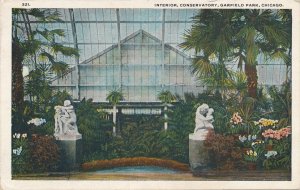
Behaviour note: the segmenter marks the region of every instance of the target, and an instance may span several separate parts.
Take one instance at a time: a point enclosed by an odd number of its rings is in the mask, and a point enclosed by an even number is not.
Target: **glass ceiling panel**
[[[73,9],[74,17],[74,23],[70,16],[70,9],[53,9],[52,11],[58,10],[63,21],[63,22],[44,23],[37,21],[32,17],[29,18],[30,20],[31,27],[37,27],[40,29],[46,28],[50,30],[57,29],[63,29],[65,32],[65,37],[56,37],[54,41],[67,45],[71,47],[75,47],[72,26],[74,24],[76,31],[77,43],[80,53],[80,62],[81,62],[93,56],[111,46],[118,43],[117,13],[116,9],[85,9]],[[120,19],[120,40],[142,29],[162,41],[163,9],[119,9]],[[170,45],[179,50],[178,44],[183,42],[182,35],[186,29],[191,26],[191,18],[199,10],[193,9],[165,9],[165,43]],[[185,51],[186,54],[191,55],[193,51]],[[17,20],[22,24],[23,20],[21,17]],[[24,33],[24,31],[17,30],[19,34]],[[41,35],[36,37],[42,40]]]

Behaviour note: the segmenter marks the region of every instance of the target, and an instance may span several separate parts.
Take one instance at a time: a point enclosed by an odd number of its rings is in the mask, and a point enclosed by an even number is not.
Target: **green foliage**
[[[101,113],[97,112],[98,107],[92,102],[92,99],[84,99],[76,106],[77,124],[79,132],[83,135],[83,147],[85,147],[83,150],[83,156],[88,157],[94,152],[100,151],[102,146],[107,146],[106,144],[110,142],[111,140],[112,122],[106,120],[101,117]]]
[[[287,138],[285,138],[278,141],[275,140],[274,145],[274,150],[278,152],[278,155],[277,155],[269,160],[270,159],[266,159],[264,163],[265,168],[270,169],[291,169],[291,138],[289,137]]]
[[[254,114],[255,114],[254,111],[255,102],[256,100],[250,97],[245,97],[240,106],[239,113],[241,113],[241,117],[243,118],[243,123],[244,123],[249,126],[253,126]]]
[[[26,93],[26,95],[29,95],[31,104],[29,106],[33,113],[37,115],[45,112],[47,105],[52,94],[50,87],[50,74],[54,73],[60,75],[65,72],[68,68],[67,64],[59,59],[58,55],[71,56],[79,56],[78,50],[74,48],[64,46],[56,42],[57,37],[63,37],[65,32],[61,29],[56,29],[50,30],[46,28],[33,27],[30,20],[45,21],[60,21],[60,13],[54,9],[13,9],[12,14],[12,33],[13,55],[13,59],[12,70],[13,74],[12,93],[13,101],[12,103],[14,116],[12,122],[13,126],[13,130],[22,131],[26,130],[25,123],[27,118],[23,118],[23,114],[28,107],[28,105],[23,105],[24,101],[24,88]],[[27,65],[30,70],[25,86],[22,74],[23,65]],[[24,23],[20,23],[19,21],[24,21]]]
[[[54,121],[50,120],[46,122],[46,124],[39,126],[30,126],[28,132],[30,134],[46,135],[50,135],[49,136],[54,134]]]
[[[158,98],[161,102],[166,103],[171,103],[176,101],[176,96],[175,96],[169,91],[163,91],[158,94]]]
[[[124,99],[122,92],[121,92],[117,90],[114,90],[110,92],[109,93],[106,99],[107,100],[114,105],[118,104],[120,101]]]
[[[281,87],[281,89],[279,89],[274,86],[270,87],[269,90],[270,96],[271,96],[273,112],[272,115],[274,118],[286,118],[288,119],[288,123],[291,124],[291,114],[292,116],[291,107],[292,95],[291,88],[291,84],[292,83],[288,82]]]
[[[51,92],[47,97],[47,99],[42,99],[39,101],[43,103],[37,104],[37,102],[26,102],[27,104],[22,117],[25,119],[25,123],[26,123],[33,118],[37,118],[36,117],[45,119],[46,123],[40,126],[36,126],[32,125],[26,127],[27,130],[29,134],[49,135],[53,135],[54,131],[54,116],[55,112],[54,107],[57,105],[63,105],[64,100],[72,100],[71,96],[65,91],[60,92],[60,91],[55,92],[51,90]],[[37,106],[39,106],[39,111],[37,111]]]
[[[29,95],[31,103],[31,109],[32,107],[34,113],[38,113],[43,112],[45,111],[45,107],[48,103],[51,98],[52,92],[49,79],[47,75],[44,67],[40,67],[35,70],[30,71],[29,75],[25,78],[27,78],[25,86],[25,95]]]
[[[291,168],[291,138],[289,137],[278,141],[273,142],[274,150],[277,151],[278,154],[265,159],[263,162],[263,164],[264,168],[269,169],[286,169],[290,170]]]
[[[14,137],[12,140],[12,174],[20,174],[27,173],[31,171],[31,163],[30,159],[29,146],[27,137],[22,136],[25,134],[16,134],[15,132]],[[19,135],[18,136],[18,137],[15,136]]]
[[[257,57],[261,52],[267,58],[276,58],[283,59],[287,65],[290,63],[291,53],[291,15],[290,11],[258,10],[244,9],[246,10],[235,10],[215,9],[213,10],[201,10],[197,15],[193,17],[193,24],[190,29],[186,30],[185,34],[183,35],[184,41],[180,46],[187,50],[193,49],[202,56],[194,58],[193,69],[193,73],[196,73],[199,79],[216,85],[216,82],[224,82],[224,80],[218,80],[219,78],[226,79],[221,75],[213,75],[213,68],[208,65],[217,62],[219,64],[235,61],[237,62],[237,67],[241,69],[245,64],[245,70],[247,77],[247,84],[248,92],[251,97],[256,97],[257,80],[256,61]],[[205,77],[207,75],[215,78],[211,79]],[[218,84],[220,87],[224,84]]]
[[[246,96],[247,94],[247,77],[245,73],[241,71],[237,71],[239,72],[232,72],[233,76],[232,75],[232,80],[229,80],[229,86],[228,84],[229,89],[237,92],[237,96],[242,97]]]
[[[179,133],[179,130],[171,128],[166,131],[161,129],[162,123],[163,121],[157,116],[142,116],[139,118],[144,117],[144,119],[140,120],[135,120],[135,122],[126,122],[122,128],[120,136],[114,137],[111,142],[107,145],[108,147],[102,153],[102,159],[105,158],[107,159],[125,157],[136,157],[140,156],[147,157],[153,157],[169,159],[175,160],[187,163],[188,161],[188,141],[187,137],[182,138],[182,133]]]
[[[225,64],[223,63],[219,63],[217,64],[211,64],[212,66],[210,73],[207,73],[202,76],[198,76],[200,81],[201,81],[207,86],[209,90],[211,90],[219,92],[223,95],[229,87],[230,82],[232,79],[232,72],[226,68]],[[204,72],[206,71],[201,71]]]

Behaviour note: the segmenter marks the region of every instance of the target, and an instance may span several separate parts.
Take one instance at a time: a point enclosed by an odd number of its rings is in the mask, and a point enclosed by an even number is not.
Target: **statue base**
[[[57,142],[61,150],[61,159],[62,163],[61,166],[61,170],[65,172],[74,171],[78,171],[80,166],[82,151],[82,136],[81,134],[78,134],[74,135],[61,135],[55,136]]]
[[[189,157],[190,167],[193,174],[194,175],[199,175],[199,173],[204,173],[210,170],[211,169],[211,165],[208,152],[204,145],[205,139],[205,137],[193,134],[190,134],[189,137]]]

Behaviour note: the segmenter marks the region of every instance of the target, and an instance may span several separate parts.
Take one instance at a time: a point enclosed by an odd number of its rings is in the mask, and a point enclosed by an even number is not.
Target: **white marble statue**
[[[64,106],[56,106],[54,107],[56,112],[54,116],[55,121],[55,125],[54,136],[59,137],[57,136],[72,135],[79,135],[77,126],[76,121],[77,120],[75,112],[73,107],[71,104],[70,100],[65,100],[64,102]]]
[[[212,115],[214,111],[212,108],[208,108],[210,107],[206,104],[203,104],[199,106],[196,111],[195,124],[194,134],[193,135],[195,139],[204,140],[205,140],[207,135],[209,131],[209,129],[213,129],[214,128],[212,124],[214,120]]]

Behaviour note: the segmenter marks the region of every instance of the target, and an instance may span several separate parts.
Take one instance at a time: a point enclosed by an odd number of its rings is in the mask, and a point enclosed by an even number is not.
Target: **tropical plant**
[[[172,92],[165,90],[167,91],[161,91],[158,95],[158,99],[163,103],[164,107],[164,117],[165,121],[164,124],[164,129],[167,130],[168,128],[168,117],[167,113],[168,109],[168,104],[169,104],[176,101],[176,96],[171,93]]]
[[[242,100],[247,94],[247,77],[245,73],[241,71],[237,71],[239,72],[233,72],[231,80],[228,80],[229,84],[228,85],[228,89],[230,89],[233,93],[234,94],[229,94],[229,96],[235,98],[238,103],[239,101],[239,104]],[[226,98],[229,99],[231,98]]]
[[[30,100],[31,106],[30,106],[33,112],[34,113],[38,113],[45,112],[46,105],[48,104],[52,96],[52,90],[50,86],[50,81],[47,75],[47,69],[46,71],[43,67],[39,66],[37,66],[35,70],[30,71],[28,75],[25,78],[25,95],[28,95]]]
[[[285,45],[288,49],[288,51],[284,50],[287,48],[277,48],[276,51],[274,51],[272,58],[275,59],[283,59],[285,64],[286,64],[286,76],[285,83],[288,83],[290,80],[289,73],[291,68],[292,46],[292,12],[289,10],[283,9],[279,9],[278,12],[279,17],[282,21],[284,26],[283,27],[286,31],[288,40],[284,43],[286,43]]]
[[[274,86],[270,87],[269,89],[269,93],[271,97],[272,103],[272,114],[274,118],[287,118],[289,124],[291,124],[291,117],[292,113],[291,108],[292,104],[291,103],[292,99],[291,84],[290,82],[283,84],[281,88],[280,89]]]
[[[111,132],[112,122],[101,118],[101,113],[97,112],[98,106],[93,103],[92,99],[84,99],[76,106],[76,110],[78,130],[83,136],[83,147],[85,147],[83,150],[83,158],[86,159],[90,157],[93,153],[106,151],[107,144],[111,142]],[[111,151],[113,150],[108,150]]]
[[[199,81],[203,83],[203,84],[207,86],[207,90],[216,93],[220,93],[223,98],[225,97],[226,92],[229,88],[230,82],[231,84],[232,78],[234,73],[226,68],[226,65],[223,63],[214,63],[202,62],[202,60],[198,60],[197,57],[193,62],[192,66],[193,72],[193,73],[197,74]],[[198,70],[202,70],[199,73]]]
[[[212,71],[212,69],[209,65],[213,62],[217,62],[221,64],[228,62],[237,62],[238,68],[242,69],[243,64],[247,78],[248,95],[256,99],[257,87],[257,57],[262,54],[266,57],[272,58],[275,54],[282,59],[285,59],[291,56],[286,54],[290,48],[290,31],[291,25],[283,21],[283,18],[279,16],[278,11],[272,10],[258,10],[254,9],[234,10],[215,10],[201,10],[197,15],[193,17],[193,24],[191,29],[187,30],[184,36],[185,41],[180,46],[186,49],[194,49],[196,53],[202,55],[196,57],[193,64],[193,72],[201,77],[203,73],[208,73]]]
[[[113,135],[116,135],[117,134],[116,129],[116,125],[117,109],[117,105],[120,101],[124,99],[122,92],[118,90],[114,90],[110,92],[109,93],[106,99],[107,100],[113,105],[113,125],[114,123],[113,130]]]
[[[280,140],[274,140],[273,150],[269,150],[265,155],[264,153],[265,159],[263,160],[263,164],[264,168],[269,169],[286,169],[290,170],[291,168],[291,140],[290,136],[287,137]]]
[[[43,87],[48,87],[46,84],[47,79],[45,78],[43,73],[39,72],[40,66],[44,66],[47,72],[52,72],[61,75],[69,67],[66,63],[57,59],[57,55],[72,56],[79,56],[78,50],[70,47],[65,46],[57,42],[57,37],[63,37],[65,32],[61,29],[57,29],[49,30],[44,27],[39,27],[39,25],[32,25],[31,22],[32,19],[45,22],[53,22],[60,21],[60,13],[54,9],[38,9],[13,9],[12,14],[13,19],[12,36],[12,105],[15,109],[16,113],[22,114],[24,110],[24,81],[22,73],[23,67],[25,65],[32,71],[30,76],[31,80],[39,79],[39,85],[43,85]],[[37,100],[41,96],[33,92],[34,91],[33,86],[27,84],[27,93],[36,95],[35,96]],[[23,125],[24,123],[21,117],[19,120],[13,120],[13,125]],[[41,94],[49,94],[51,97],[51,93],[48,93],[49,88],[37,89],[35,90],[40,90]],[[45,89],[46,93],[41,93]]]

